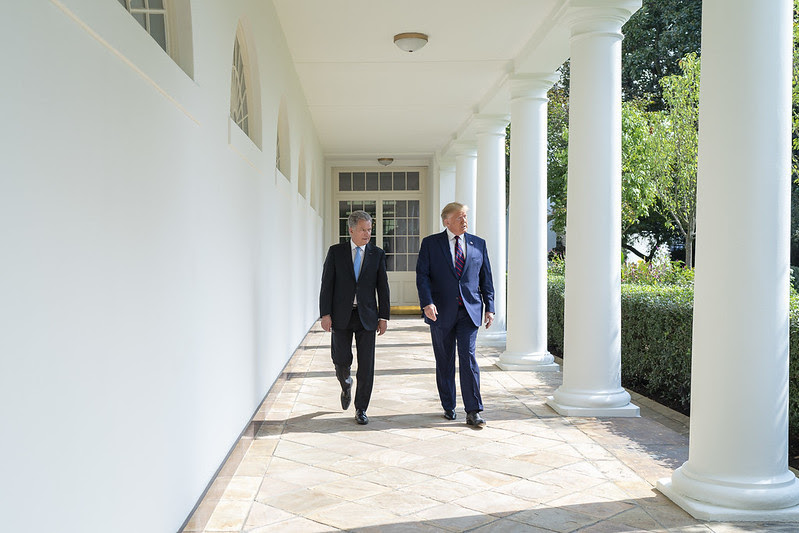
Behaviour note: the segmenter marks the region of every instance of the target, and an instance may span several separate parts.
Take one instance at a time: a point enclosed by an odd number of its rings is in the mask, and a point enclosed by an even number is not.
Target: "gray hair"
[[[442,222],[448,218],[452,213],[459,212],[462,210],[468,212],[469,208],[465,205],[458,202],[451,202],[446,205],[442,210],[441,215]]]
[[[372,223],[372,217],[365,211],[361,210],[358,210],[351,212],[348,218],[348,228],[351,229],[356,228],[360,220],[363,220],[367,222]]]

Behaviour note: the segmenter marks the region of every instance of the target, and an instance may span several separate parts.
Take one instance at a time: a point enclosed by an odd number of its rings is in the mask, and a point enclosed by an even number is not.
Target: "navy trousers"
[[[454,410],[456,405],[455,364],[456,346],[457,348],[460,383],[465,412],[482,411],[483,407],[480,391],[480,370],[475,358],[476,342],[478,330],[463,307],[459,307],[457,320],[452,328],[446,329],[430,324],[432,342],[436,363],[436,380],[442,408],[446,410]]]

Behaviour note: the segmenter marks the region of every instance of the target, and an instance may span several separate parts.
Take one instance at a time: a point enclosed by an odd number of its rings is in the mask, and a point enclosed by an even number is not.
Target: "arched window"
[[[290,173],[291,169],[290,142],[288,121],[285,100],[282,100],[280,106],[278,118],[276,141],[276,166],[286,179],[290,181],[291,177]]]
[[[260,106],[256,56],[254,50],[249,47],[244,26],[240,24],[237,30],[234,42],[231,78],[230,118],[250,139],[260,149],[261,134],[260,119]]]
[[[237,35],[235,42],[234,49],[231,84],[231,100],[230,115],[232,120],[241,128],[243,132],[249,136],[249,112],[247,88],[248,86],[244,60],[242,55],[240,42]]]
[[[191,17],[190,0],[117,0],[157,43],[189,76],[193,78],[193,50],[191,32]]]

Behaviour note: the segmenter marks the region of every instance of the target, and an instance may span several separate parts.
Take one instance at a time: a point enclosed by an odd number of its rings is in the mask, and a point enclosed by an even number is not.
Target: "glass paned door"
[[[420,244],[420,202],[416,200],[382,200],[382,236],[383,248],[386,253],[387,268],[388,272],[398,272],[415,271],[418,252]]]
[[[356,210],[362,210],[367,212],[373,218],[373,225],[372,236],[370,240],[371,244],[377,244],[376,211],[377,201],[351,201],[343,200],[339,202],[339,242],[345,242],[350,240],[350,236],[348,228],[348,218],[350,213]]]

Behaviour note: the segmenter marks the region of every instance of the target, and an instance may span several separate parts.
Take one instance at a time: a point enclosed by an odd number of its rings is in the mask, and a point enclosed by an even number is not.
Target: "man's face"
[[[371,237],[372,223],[361,219],[358,222],[356,228],[349,228],[349,232],[356,246],[364,246],[369,242]]]
[[[467,231],[468,227],[467,213],[465,210],[462,210],[451,213],[443,222],[444,224],[453,234],[458,236],[463,234]]]

